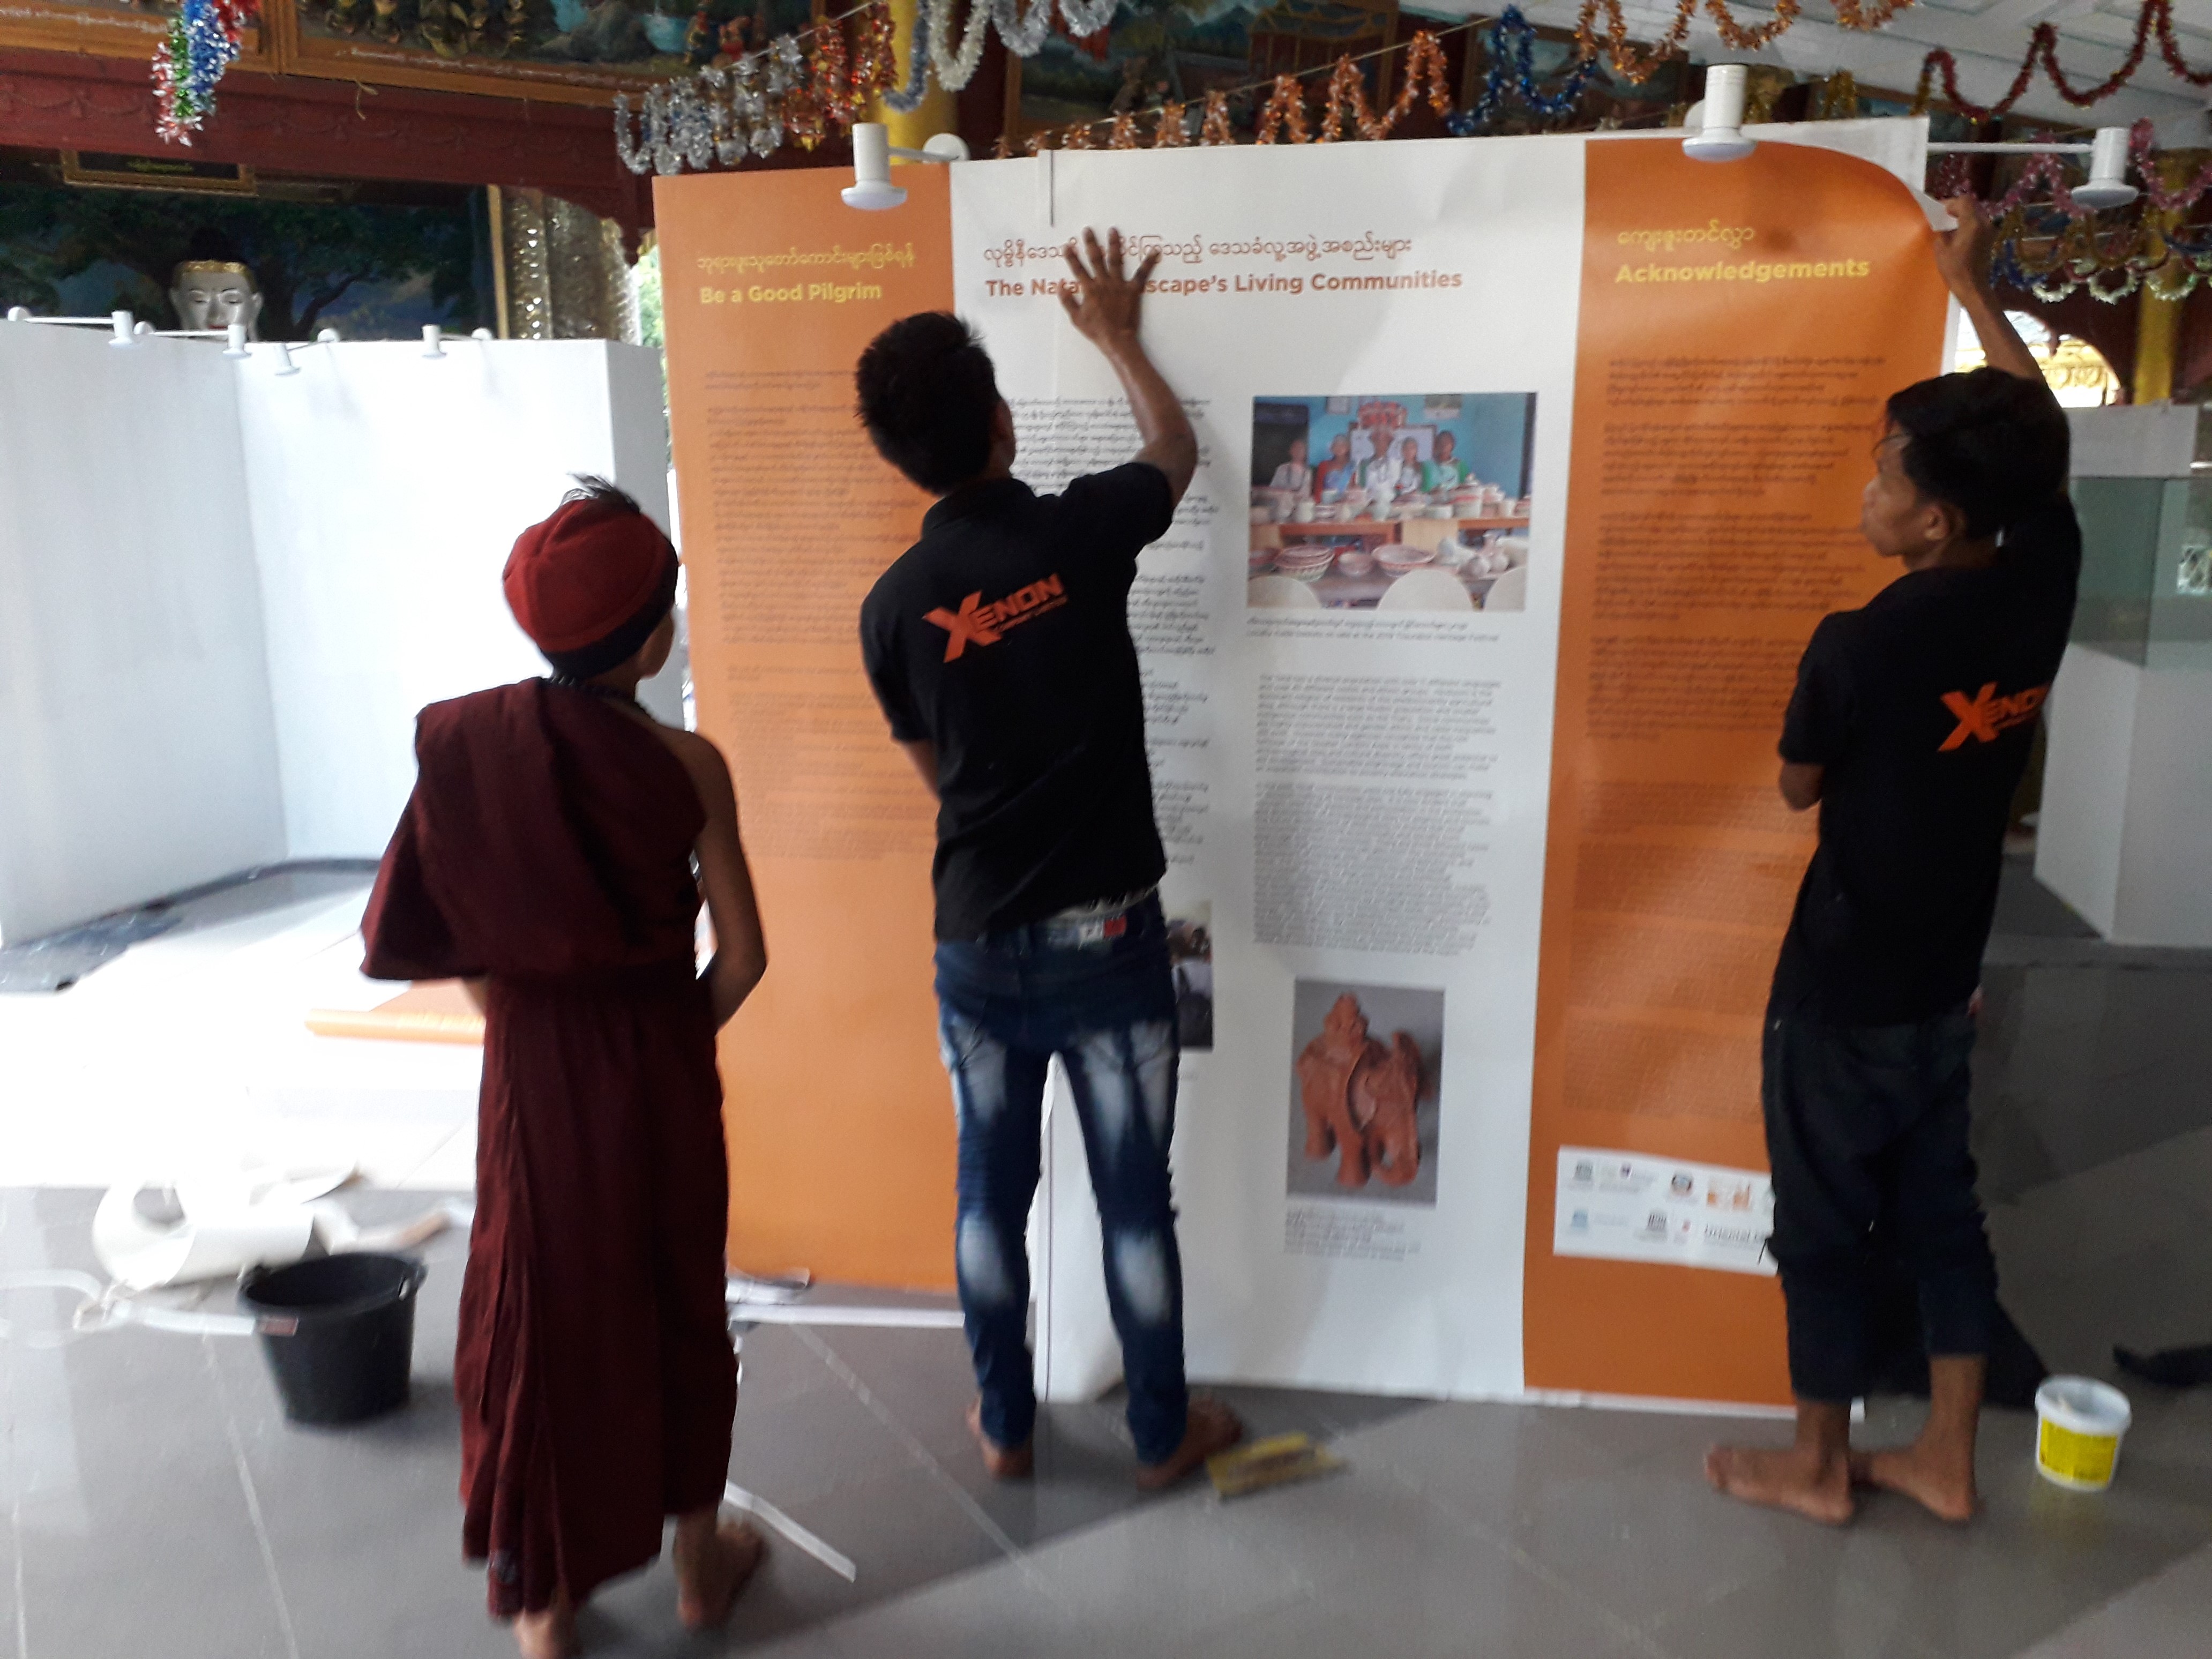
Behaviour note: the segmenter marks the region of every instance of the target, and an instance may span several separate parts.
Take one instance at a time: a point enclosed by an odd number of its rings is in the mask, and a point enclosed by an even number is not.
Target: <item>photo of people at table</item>
[[[1347,395],[1256,398],[1254,403],[1248,604],[1257,609],[1457,611],[1520,610],[1525,608],[1534,393]]]

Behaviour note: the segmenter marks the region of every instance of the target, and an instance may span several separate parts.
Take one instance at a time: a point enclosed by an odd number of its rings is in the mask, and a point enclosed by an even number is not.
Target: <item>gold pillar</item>
[[[2141,291],[2131,400],[2139,404],[2166,400],[2172,396],[2182,301],[2160,295],[2148,281]]]
[[[2179,291],[2188,273],[2182,261],[2170,257],[2145,275],[2141,287],[2131,400],[2140,404],[2170,399],[2176,391],[2180,328],[2185,291]],[[2175,150],[2156,157],[2162,185],[2170,191],[2184,189],[2208,157],[2203,150]],[[2178,229],[2186,215],[2182,210],[2154,209],[2145,204],[2142,234],[2154,254],[2166,235]]]
[[[892,146],[918,149],[935,133],[957,131],[957,109],[955,96],[931,79],[922,103],[913,112],[902,114],[888,109],[879,97],[872,102],[872,118],[885,123]],[[915,20],[927,0],[889,0],[894,27],[894,53],[900,74],[909,73]]]

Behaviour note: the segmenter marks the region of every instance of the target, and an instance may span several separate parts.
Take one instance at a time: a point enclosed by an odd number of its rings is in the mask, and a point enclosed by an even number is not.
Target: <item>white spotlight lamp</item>
[[[135,344],[135,319],[130,311],[118,309],[110,314],[114,337],[108,343],[113,348],[128,349]]]
[[[339,331],[334,327],[326,327],[319,331],[315,337],[315,343],[327,344],[338,343],[341,338]]]
[[[226,344],[222,354],[226,358],[235,360],[244,359],[251,356],[246,348],[246,325],[233,322],[226,325]]]
[[[422,356],[433,359],[442,358],[447,355],[443,349],[441,326],[434,324],[423,325],[422,331],[423,344]]]
[[[301,371],[299,366],[293,361],[289,343],[280,342],[275,344],[278,364],[275,371],[276,377],[286,377],[298,374]]]
[[[2129,161],[2129,128],[2105,127],[2096,130],[2090,151],[2088,181],[2071,191],[2075,203],[2094,210],[2126,207],[2136,199],[2139,191],[2125,179]]]
[[[852,130],[855,183],[842,191],[842,198],[848,207],[868,210],[885,210],[902,205],[907,198],[907,191],[890,183],[890,149],[887,125],[872,122],[855,124]]]
[[[1747,67],[1739,64],[1719,64],[1708,65],[1698,128],[1683,140],[1684,151],[1691,159],[1720,163],[1740,160],[1752,154],[1757,143],[1742,131],[1747,95]]]

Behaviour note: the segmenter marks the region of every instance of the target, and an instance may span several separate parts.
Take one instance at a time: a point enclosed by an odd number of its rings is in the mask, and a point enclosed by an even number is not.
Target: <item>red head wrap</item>
[[[502,574],[508,605],[522,629],[559,670],[585,676],[614,666],[637,648],[672,603],[677,560],[668,539],[646,514],[599,500],[569,501],[518,538]],[[594,667],[580,665],[606,654],[592,648],[626,641],[627,649]]]

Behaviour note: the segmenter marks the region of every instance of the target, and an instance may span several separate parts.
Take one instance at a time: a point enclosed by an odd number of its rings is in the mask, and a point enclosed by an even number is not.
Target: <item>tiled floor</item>
[[[980,1475],[959,1418],[970,1385],[956,1332],[760,1328],[748,1334],[732,1474],[860,1563],[850,1586],[793,1548],[779,1547],[726,1637],[687,1638],[675,1624],[665,1564],[609,1589],[586,1617],[594,1650],[626,1656],[753,1651],[807,1659],[929,1659],[929,1656],[1464,1656],[1747,1659],[2203,1659],[2212,1628],[2212,1397],[2128,1385],[2137,1411],[2115,1489],[2100,1498],[2065,1495],[2033,1474],[2027,1419],[1993,1413],[1982,1451],[1986,1515],[1962,1530],[1881,1499],[1838,1532],[1727,1504],[1704,1488],[1698,1457],[1713,1435],[1775,1431],[1676,1416],[1230,1390],[1259,1430],[1304,1426],[1329,1437],[1351,1467],[1335,1478],[1222,1505],[1202,1490],[1139,1501],[1112,1405],[1050,1408],[1034,1483],[995,1487]],[[51,1296],[0,1295],[16,1340],[0,1342],[0,1656],[325,1659],[510,1653],[457,1557],[456,1431],[448,1389],[461,1240],[430,1246],[410,1408],[369,1427],[319,1434],[286,1427],[252,1343],[124,1331],[40,1347],[62,1311]],[[466,1175],[470,1051],[347,1043],[344,1066],[296,1025],[307,1002],[376,1001],[347,955],[359,884],[204,913],[52,999],[0,999],[0,1270],[88,1266],[93,1189],[166,1148],[357,1155],[382,1184],[457,1185]],[[2110,951],[2014,870],[1990,957],[1978,1125],[2008,1304],[2052,1364],[2110,1376],[2109,1346],[2212,1340],[2212,956]],[[368,1221],[412,1213],[424,1194],[372,1190],[349,1200]],[[1914,1410],[1881,1402],[1868,1431],[1907,1433]]]

